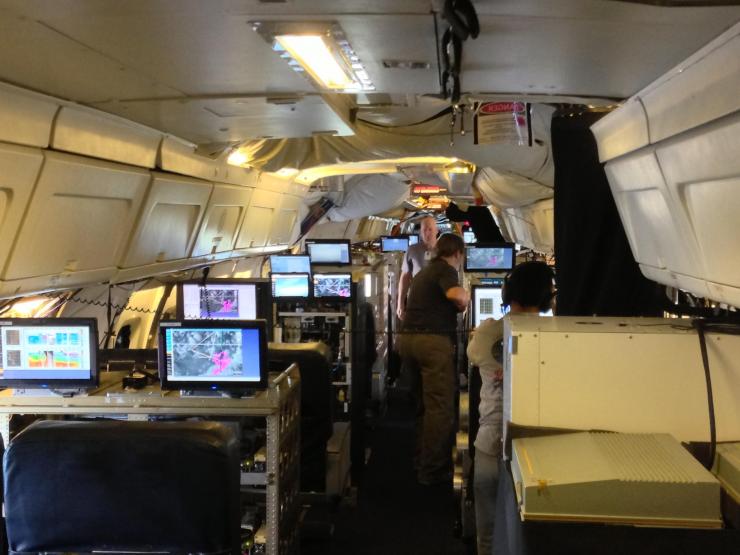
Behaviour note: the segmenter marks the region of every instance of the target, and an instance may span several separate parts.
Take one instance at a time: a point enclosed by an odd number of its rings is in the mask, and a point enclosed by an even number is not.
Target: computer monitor
[[[498,244],[484,244],[466,245],[465,250],[465,272],[486,272],[509,271],[513,268],[515,261],[514,245],[509,243],[502,243]]]
[[[200,319],[255,320],[260,314],[256,284],[244,279],[211,279],[204,285],[198,281],[180,282],[178,289],[178,317],[185,320]]]
[[[267,347],[266,324],[264,320],[219,321],[211,320],[186,320],[160,323],[158,338],[159,370],[162,390],[211,390],[240,391],[267,387]]]
[[[350,273],[317,273],[313,275],[313,294],[315,298],[331,300],[351,300],[351,294],[352,277]]]
[[[473,305],[472,318],[473,316],[472,324],[475,329],[485,320],[491,318],[498,320],[504,316],[502,304],[502,291],[501,287],[485,285],[472,285],[472,301]]]
[[[477,240],[474,232],[473,231],[465,230],[467,231],[463,231],[463,237],[464,243],[469,244],[477,243],[476,242]]]
[[[73,389],[97,387],[99,378],[97,357],[98,347],[97,320],[92,318],[61,318],[19,319],[0,319],[0,387]]]
[[[328,265],[332,266],[351,265],[350,245],[350,241],[343,239],[310,239],[305,242],[307,251],[312,265]]]
[[[272,272],[279,273],[311,273],[310,260],[309,255],[270,255],[270,267]]]
[[[409,245],[409,238],[405,236],[380,236],[381,244],[381,252],[407,252]]]
[[[310,295],[310,275],[307,273],[271,273],[270,277],[272,285],[272,295],[274,299],[307,299]]]
[[[419,242],[419,235],[417,234],[408,234],[409,242],[409,246],[413,246]]]

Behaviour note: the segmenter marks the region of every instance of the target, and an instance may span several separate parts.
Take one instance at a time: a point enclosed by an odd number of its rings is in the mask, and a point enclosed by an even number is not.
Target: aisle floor
[[[405,554],[446,555],[464,555],[469,552],[465,543],[453,535],[456,511],[452,486],[422,486],[417,484],[413,467],[414,437],[413,415],[408,397],[404,390],[390,389],[387,410],[368,433],[368,442],[371,452],[358,489],[356,507],[342,505],[333,516],[335,527],[331,540],[303,540],[301,555],[328,554],[386,555]]]

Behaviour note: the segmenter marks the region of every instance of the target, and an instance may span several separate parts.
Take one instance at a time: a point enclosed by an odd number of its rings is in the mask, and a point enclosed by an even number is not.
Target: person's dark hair
[[[505,279],[502,294],[503,305],[508,306],[514,301],[524,307],[538,307],[540,311],[549,311],[553,295],[553,285],[554,273],[550,267],[543,262],[531,261],[517,265]]]
[[[452,233],[443,233],[437,240],[435,252],[435,258],[444,258],[449,257],[464,251],[464,240],[459,236]]]

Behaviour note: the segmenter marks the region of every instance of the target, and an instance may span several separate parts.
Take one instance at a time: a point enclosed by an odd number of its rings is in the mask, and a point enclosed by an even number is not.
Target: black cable
[[[202,278],[200,284],[200,293],[201,301],[205,300],[206,311],[208,320],[212,318],[210,306],[210,301],[207,290],[206,285],[207,279],[211,268],[207,266],[202,269]]]
[[[65,299],[66,294],[44,294],[44,296],[51,299],[64,300],[64,302],[73,302],[90,306],[94,306],[103,308],[107,308],[107,302],[81,298],[74,296]],[[144,308],[132,307],[128,305],[119,305],[111,302],[111,307],[122,311],[124,310],[144,314],[155,314],[155,311]]]
[[[702,360],[705,373],[708,404],[710,432],[710,448],[708,460],[703,464],[708,471],[713,467],[716,450],[716,426],[713,396],[707,349],[706,345],[705,328],[706,321],[697,319],[691,323],[696,328],[699,338]]]
[[[436,56],[437,61],[438,77],[440,88],[442,88],[443,84],[441,64],[440,57],[440,45],[437,15],[436,11],[432,11],[433,18],[434,22],[435,42]]]

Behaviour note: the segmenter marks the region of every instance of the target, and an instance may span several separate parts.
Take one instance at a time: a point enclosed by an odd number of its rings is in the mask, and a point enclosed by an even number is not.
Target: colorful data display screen
[[[183,314],[185,319],[215,319],[252,320],[257,318],[257,309],[256,286],[252,284],[235,283],[231,284],[208,284],[204,286],[193,283],[184,283],[183,288]]]
[[[474,307],[473,314],[474,321],[473,323],[474,327],[478,327],[484,320],[491,319],[501,319],[504,315],[502,303],[502,292],[501,288],[495,287],[475,287],[473,290],[473,303]]]
[[[46,325],[42,326],[28,325],[0,325],[0,380],[33,380],[55,382],[90,380],[94,373],[95,358],[91,352],[97,347],[91,344],[91,328],[84,325]]]
[[[167,382],[188,382],[192,383],[203,382],[204,386],[215,384],[234,384],[254,382],[260,382],[261,359],[260,354],[260,329],[226,328],[189,328],[168,327],[163,328],[166,356]]]
[[[325,274],[315,274],[313,277],[313,287],[314,297],[319,298],[336,298],[349,299],[351,296],[351,274],[334,273],[327,273]]]
[[[308,298],[310,289],[309,282],[309,274],[276,274],[271,274],[272,290],[272,294],[274,298]]]
[[[474,232],[472,231],[463,231],[463,237],[464,243],[469,244],[477,243],[476,242],[477,240]]]
[[[410,243],[408,237],[381,236],[381,252],[403,252],[407,251]]]
[[[271,271],[277,273],[311,273],[310,260],[309,255],[270,255],[270,261]]]
[[[328,241],[320,242],[310,242],[306,241],[306,246],[309,257],[312,264],[337,265],[347,265],[351,263],[350,252],[350,246],[348,241],[340,241],[332,242]]]
[[[408,236],[409,242],[409,246],[412,246],[418,243],[419,241],[419,236],[416,234],[409,234]]]
[[[513,269],[514,259],[514,246],[478,246],[466,246],[465,251],[465,270],[470,272],[507,271]]]

